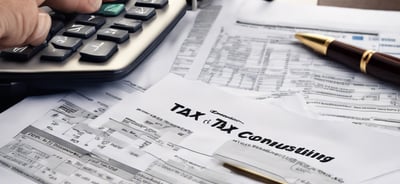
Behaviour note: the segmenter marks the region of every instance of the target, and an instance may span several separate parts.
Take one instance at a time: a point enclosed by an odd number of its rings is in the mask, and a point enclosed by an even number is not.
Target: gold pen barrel
[[[373,76],[380,79],[398,84],[400,84],[400,59],[386,54],[376,52],[371,50],[367,50],[356,47],[339,41],[334,40],[333,38],[310,33],[298,33],[294,36],[298,39],[305,45],[320,53],[325,55],[330,58],[345,65],[350,68]]]
[[[326,55],[327,53],[328,47],[333,40],[334,42],[334,38],[329,37],[315,34],[311,33],[296,33],[295,36],[297,39],[305,45],[311,48],[317,52],[321,54]]]
[[[308,47],[314,50],[319,53],[327,56],[332,59],[345,65],[355,70],[360,71],[360,62],[362,58],[363,54],[365,50],[349,45],[339,41],[334,40],[334,38],[320,35],[311,33],[298,33],[294,36],[301,42]]]
[[[234,172],[239,174],[250,178],[257,181],[267,184],[285,184],[284,182],[278,181],[274,179],[270,178],[269,178],[266,176],[253,170],[238,166],[228,163],[224,163],[223,166],[229,169]]]

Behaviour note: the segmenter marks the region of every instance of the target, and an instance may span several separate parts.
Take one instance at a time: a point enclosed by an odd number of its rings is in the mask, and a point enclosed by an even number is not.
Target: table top
[[[332,6],[343,7],[357,8],[368,9],[389,10],[400,10],[400,0],[278,0],[281,2],[285,2],[293,4],[304,4]]]
[[[343,7],[359,8],[366,9],[390,10],[400,10],[400,0],[318,0],[317,4],[320,5],[334,6]]]

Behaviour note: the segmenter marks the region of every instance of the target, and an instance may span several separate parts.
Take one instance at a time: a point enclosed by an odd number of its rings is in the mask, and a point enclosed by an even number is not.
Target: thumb
[[[26,41],[25,44],[30,44],[35,46],[38,45],[42,44],[45,40],[46,39],[51,26],[51,20],[50,16],[46,13],[41,12],[39,13],[38,14],[37,23],[33,31]]]

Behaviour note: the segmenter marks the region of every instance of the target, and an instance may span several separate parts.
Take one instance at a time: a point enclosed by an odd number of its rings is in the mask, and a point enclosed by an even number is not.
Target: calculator
[[[186,0],[118,0],[108,3],[103,3],[100,9],[92,14],[65,14],[54,11],[49,11],[52,21],[51,29],[46,42],[38,46],[27,46],[5,49],[0,51],[0,93],[10,93],[14,91],[28,88],[59,89],[70,88],[98,82],[117,80],[127,75],[139,65],[157,46],[173,28],[186,12]]]

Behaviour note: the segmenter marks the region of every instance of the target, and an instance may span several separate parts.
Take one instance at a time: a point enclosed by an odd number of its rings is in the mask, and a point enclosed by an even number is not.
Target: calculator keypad
[[[41,59],[51,61],[63,61],[69,57],[73,52],[72,50],[62,49],[58,49],[51,45],[49,45],[49,46],[45,48],[43,52],[42,51]]]
[[[142,20],[148,20],[153,17],[156,13],[155,9],[154,8],[146,7],[139,7],[135,6],[127,10],[125,17],[130,18]]]
[[[95,34],[96,30],[94,26],[91,26],[79,24],[74,24],[66,28],[66,30],[63,35],[76,37],[83,38],[88,38]]]
[[[147,7],[151,7],[159,9],[164,7],[168,4],[168,0],[137,0],[136,3],[137,6]]]
[[[80,53],[82,57],[81,59],[85,61],[102,62],[103,62],[110,58],[118,49],[117,44],[113,42],[107,41],[94,40],[89,42],[84,46],[80,52]]]
[[[130,19],[125,19],[125,18],[115,22],[111,27],[112,28],[120,29],[129,31],[129,33],[133,33],[141,29],[142,29],[142,21],[138,20]]]
[[[94,26],[95,26],[96,29],[98,29],[105,24],[106,20],[106,18],[101,16],[93,15],[84,14],[82,15],[78,15],[75,20],[76,20],[76,23],[85,25]]]
[[[56,48],[61,49],[65,49],[75,51],[83,44],[82,39],[78,38],[65,36],[58,35],[54,37],[50,40],[50,43]]]
[[[79,84],[85,81],[108,81],[118,79],[126,75],[141,63],[156,47],[186,12],[186,0],[117,0],[104,3],[99,11],[89,14],[76,14],[62,13],[55,10],[48,12],[51,17],[52,25],[45,43],[38,46],[24,46],[0,50],[0,81],[25,82],[37,87],[42,85],[52,88],[60,83],[63,89],[67,81],[74,85],[77,80]],[[41,81],[49,81],[51,85],[47,83]]]
[[[100,10],[93,14],[82,14],[78,15],[73,18],[73,23],[65,28],[61,35],[54,35],[64,27],[65,23],[70,18],[59,13],[52,15],[52,25],[48,38],[50,46],[43,51],[40,59],[45,60],[58,61],[67,59],[71,54],[79,49],[82,45],[84,40],[92,37],[97,33],[97,40],[102,40],[111,41],[119,44],[129,40],[129,33],[134,33],[142,29],[142,22],[151,19],[156,13],[155,8],[163,8],[168,2],[168,0],[138,0],[135,5],[128,10],[123,17],[115,21],[108,27],[103,27],[106,23],[108,17],[113,17],[118,16],[125,11],[125,4],[130,0],[122,0],[111,3],[105,3],[101,6]],[[116,44],[110,44],[107,42],[93,40],[85,44],[80,53],[82,57],[81,60],[98,62],[105,61],[115,53],[118,47]],[[14,60],[28,60],[48,45],[41,45],[36,47],[30,46],[12,48],[2,51],[1,56]],[[99,53],[103,51],[108,52],[103,55]],[[98,50],[94,49],[98,46]]]
[[[116,29],[112,28],[101,28],[97,33],[97,39],[102,40],[107,40],[112,41],[118,43],[122,43],[129,39],[129,32],[125,30]]]
[[[97,14],[105,16],[110,16],[112,17],[117,16],[121,14],[125,7],[125,6],[126,5],[117,3],[118,4],[103,4],[100,9],[97,13]]]
[[[17,47],[4,50],[1,52],[1,56],[8,59],[18,61],[26,61],[33,57],[35,55],[44,48],[47,46],[44,44],[42,44],[38,46],[29,46],[31,45],[21,47]]]

